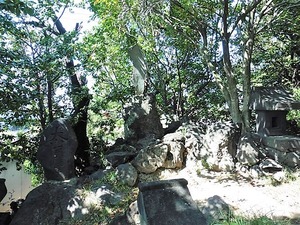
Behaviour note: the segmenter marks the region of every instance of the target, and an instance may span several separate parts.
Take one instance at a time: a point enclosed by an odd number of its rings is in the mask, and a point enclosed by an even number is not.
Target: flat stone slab
[[[138,207],[140,215],[140,225],[206,225],[207,223],[205,218],[198,208],[196,204],[193,200],[191,196],[187,186],[188,182],[184,179],[173,179],[175,180],[153,181],[155,182],[139,183]]]
[[[291,152],[293,151],[300,152],[300,139],[299,137],[291,136],[285,135],[287,136],[272,136],[262,137],[262,142],[265,146],[280,150],[280,151],[287,152]]]

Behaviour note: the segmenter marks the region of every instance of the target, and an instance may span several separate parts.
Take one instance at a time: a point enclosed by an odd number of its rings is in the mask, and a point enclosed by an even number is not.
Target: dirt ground
[[[159,179],[168,179],[185,178],[188,182],[188,187],[192,197],[198,204],[205,203],[210,197],[217,196],[226,203],[234,214],[246,217],[257,217],[266,216],[273,219],[281,219],[285,218],[300,219],[300,172],[298,171],[292,174],[293,179],[287,179],[287,181],[275,186],[272,184],[270,176],[266,176],[255,179],[245,175],[246,174],[235,173],[213,172],[205,170],[200,171],[190,167],[178,171],[170,170],[163,170],[159,171],[154,175],[142,177],[142,180],[147,181]]]

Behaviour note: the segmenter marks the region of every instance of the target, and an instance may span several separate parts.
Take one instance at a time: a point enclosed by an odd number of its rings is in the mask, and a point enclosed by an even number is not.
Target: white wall
[[[28,193],[28,192],[32,190],[33,188],[31,185],[31,176],[28,174],[24,172],[24,170],[17,171],[15,162],[1,162],[3,166],[7,168],[7,170],[1,172],[0,174],[0,178],[4,178],[6,179],[5,183],[7,188],[7,193],[3,200],[1,201],[0,208],[0,212],[3,212],[10,211],[10,203],[17,200],[21,198],[24,199]]]

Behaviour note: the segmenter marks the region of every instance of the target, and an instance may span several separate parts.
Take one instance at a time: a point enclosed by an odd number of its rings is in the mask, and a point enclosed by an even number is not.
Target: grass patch
[[[104,185],[108,185],[113,192],[118,193],[122,193],[123,198],[120,202],[115,205],[104,205],[92,207],[88,208],[88,213],[76,218],[76,217],[64,221],[60,221],[59,225],[106,225],[110,223],[116,216],[124,214],[129,207],[129,205],[137,199],[138,192],[138,188],[130,187],[120,182],[119,181],[115,171],[107,173],[103,179],[100,179],[88,184],[83,187],[83,194],[81,195],[84,199],[84,192],[96,191],[100,187]]]
[[[230,212],[227,216],[221,218],[225,218],[226,219],[218,220],[213,220],[209,222],[209,225],[294,225],[294,223],[289,219],[285,219],[277,220],[271,219],[265,216],[252,218],[251,219],[242,217],[240,216],[234,216],[233,213]]]

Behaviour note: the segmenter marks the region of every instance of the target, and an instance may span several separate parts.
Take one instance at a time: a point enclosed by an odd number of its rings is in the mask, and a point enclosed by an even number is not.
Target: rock
[[[238,145],[236,157],[238,161],[239,162],[244,165],[252,166],[259,162],[258,161],[259,152],[255,145],[255,143],[250,134],[248,134],[241,137],[241,138]]]
[[[108,205],[113,206],[117,205],[123,200],[123,196],[121,194],[113,192],[108,186],[104,185],[103,184],[96,192],[96,197],[100,199],[102,203]]]
[[[162,142],[160,141],[162,140],[155,138],[155,135],[149,135],[146,137],[138,140],[135,145],[138,151],[144,148],[146,148],[150,146],[153,146]]]
[[[140,223],[143,225],[182,225],[184,224],[203,225],[207,224],[206,220],[202,213],[200,212],[192,198],[189,191],[187,187],[187,181],[184,179],[174,179],[176,180],[154,181],[155,182],[141,183],[139,184],[138,207],[140,214]]]
[[[134,186],[136,183],[138,176],[137,170],[129,163],[125,164],[122,164],[117,167],[116,171],[119,181],[129,186]]]
[[[138,209],[137,202],[136,200],[135,202],[131,203],[129,207],[126,211],[126,213],[122,215],[120,215],[114,218],[109,224],[110,225],[140,225],[140,221]]]
[[[160,167],[172,169],[178,168],[182,168],[183,164],[185,148],[183,143],[181,142],[174,141],[172,142],[165,142],[163,143],[168,144],[169,148],[168,153],[167,151],[167,156],[162,166]]]
[[[125,110],[124,121],[125,121],[124,126],[125,139],[130,143],[135,144],[139,140],[144,138],[150,135],[152,135],[156,138],[160,139],[164,135],[164,130],[160,121],[160,118],[156,108],[155,96],[147,96],[142,98],[139,97],[130,104],[125,106]]]
[[[262,176],[263,176],[263,172],[260,167],[259,165],[255,165],[251,167],[249,171],[250,176],[253,178],[258,178]]]
[[[275,161],[271,159],[267,158],[268,159],[264,159],[259,165],[260,169],[264,172],[269,173],[274,173],[282,170],[283,169],[282,166]]]
[[[283,182],[285,178],[285,174],[284,171],[278,171],[280,172],[275,172],[273,175],[273,179],[279,183],[282,183]]]
[[[205,157],[207,152],[203,150],[201,153],[201,149],[203,146],[203,140],[204,132],[203,134],[200,128],[199,130],[199,126],[191,125],[187,126],[183,126],[178,129],[183,135],[185,132],[185,146],[187,153],[186,165],[188,166],[189,164],[194,165],[201,157]]]
[[[124,143],[121,141],[117,141],[121,139],[117,139],[115,144],[109,148],[109,149],[106,153],[107,155],[111,153],[118,152],[126,152],[133,153],[137,152],[136,148],[135,147],[128,144],[125,144],[125,140]]]
[[[98,170],[90,175],[88,176],[93,180],[99,180],[103,179],[106,174],[106,172],[105,171],[100,169],[101,170]]]
[[[137,153],[125,152],[113,152],[106,156],[107,161],[111,164],[111,166],[115,168],[116,167],[121,164],[122,164],[126,163],[130,161],[135,157],[136,157]]]
[[[296,168],[300,167],[300,153],[296,152],[283,152],[279,150],[272,148],[270,148],[266,147],[265,149],[267,156],[271,158],[277,162],[284,165],[288,166],[292,168]]]
[[[125,215],[119,215],[113,219],[109,224],[110,225],[131,225],[133,224],[129,222],[127,216]]]
[[[11,217],[10,212],[0,212],[0,224],[3,225],[9,225],[11,220]]]
[[[153,147],[149,147],[141,150],[139,153],[132,162],[132,163],[136,168],[139,171],[143,173],[150,173],[155,172],[158,168],[162,167],[167,157],[167,154],[169,150],[169,148],[167,144],[158,144]]]
[[[211,196],[213,197],[208,198],[206,204],[200,208],[201,211],[205,216],[209,220],[225,220],[228,218],[230,211],[229,205],[219,196],[217,195]]]
[[[75,189],[70,185],[65,183],[59,184],[45,183],[31,191],[27,196],[25,200],[10,224],[11,225],[22,225],[26,224],[35,225],[45,224],[50,225],[54,225],[58,224],[60,220],[67,219],[71,218],[71,214],[81,214],[81,209],[77,201],[81,200],[74,198],[74,193]]]
[[[205,160],[211,170],[218,171],[230,171],[234,169],[234,160],[233,160],[236,155],[236,144],[238,139],[239,141],[240,132],[239,128],[234,124],[230,122],[219,122],[211,125],[207,127],[206,133],[203,137],[203,144],[200,150],[198,157]]]
[[[75,176],[74,159],[74,155],[77,148],[77,139],[74,131],[71,125],[68,120],[62,119],[57,119],[50,124],[43,132],[41,136],[40,145],[37,154],[37,158],[43,167],[46,180],[55,180],[60,181],[67,180]]]
[[[129,224],[140,225],[140,214],[139,214],[137,201],[133,201],[135,202],[131,203],[127,211],[126,212],[127,220],[131,223]]]
[[[183,143],[177,142],[167,142],[165,143],[161,143],[154,146],[150,146],[147,148],[141,150],[137,156],[131,163],[137,168],[137,170],[143,173],[150,173],[154,172],[159,168],[181,168],[183,164],[183,154],[185,150]]]
[[[5,183],[6,179],[2,178],[0,178],[0,203],[6,195],[7,193],[7,189]]]
[[[179,132],[172,133],[166,134],[163,138],[163,142],[170,142],[174,141],[183,142],[185,141],[185,137],[183,133],[179,131]]]

